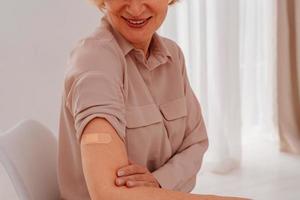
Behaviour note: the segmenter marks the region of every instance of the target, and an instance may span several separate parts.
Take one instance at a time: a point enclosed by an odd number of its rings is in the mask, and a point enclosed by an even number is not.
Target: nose
[[[129,0],[126,11],[133,17],[138,17],[142,15],[142,14],[145,10],[145,5],[144,0],[131,0],[130,2]]]

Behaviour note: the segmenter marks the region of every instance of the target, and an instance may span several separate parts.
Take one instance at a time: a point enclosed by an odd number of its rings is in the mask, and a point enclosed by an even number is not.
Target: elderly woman
[[[62,99],[59,132],[59,183],[62,199],[71,200],[160,200],[216,198],[222,197],[190,194],[196,183],[196,175],[201,166],[203,156],[208,147],[208,141],[199,103],[190,86],[182,52],[176,43],[160,36],[156,32],[164,20],[169,6],[176,1],[162,0],[94,0],[96,4],[104,13],[100,26],[90,35],[81,40],[71,53],[69,60],[69,67],[65,72],[64,91]]]

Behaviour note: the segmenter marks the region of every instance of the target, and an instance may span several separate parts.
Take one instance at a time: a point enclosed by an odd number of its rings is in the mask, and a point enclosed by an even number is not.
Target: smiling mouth
[[[141,28],[145,26],[152,17],[150,17],[143,19],[132,19],[126,18],[122,16],[122,17],[126,22],[128,25],[129,26],[133,28]]]

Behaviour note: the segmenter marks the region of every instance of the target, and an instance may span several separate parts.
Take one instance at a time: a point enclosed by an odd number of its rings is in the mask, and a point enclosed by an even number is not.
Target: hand
[[[128,165],[117,170],[117,177],[115,182],[117,186],[122,186],[126,185],[128,187],[136,187],[141,186],[152,187],[156,187],[160,188],[160,185],[156,179],[152,174],[146,167],[134,163],[129,160],[129,165]],[[122,171],[125,173],[119,175],[118,172],[120,172]]]

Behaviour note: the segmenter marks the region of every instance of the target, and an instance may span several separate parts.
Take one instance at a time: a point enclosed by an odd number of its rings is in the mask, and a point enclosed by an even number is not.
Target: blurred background
[[[166,21],[158,32],[162,35],[170,38],[177,42],[183,50],[191,84],[202,107],[210,141],[210,147],[205,156],[202,168],[198,175],[197,184],[192,193],[211,193],[223,195],[238,195],[256,199],[300,199],[299,187],[300,183],[300,0],[182,0],[177,4],[171,6]],[[0,4],[0,135],[25,118],[39,121],[51,130],[57,138],[58,123],[64,75],[70,51],[79,39],[91,33],[100,21],[101,13],[87,1],[82,0],[50,1],[29,0],[24,2],[6,1]],[[0,166],[0,199],[18,199],[4,168]]]

